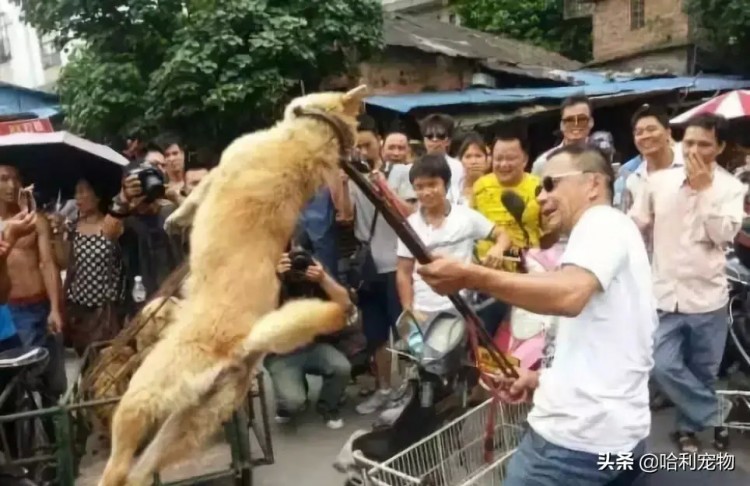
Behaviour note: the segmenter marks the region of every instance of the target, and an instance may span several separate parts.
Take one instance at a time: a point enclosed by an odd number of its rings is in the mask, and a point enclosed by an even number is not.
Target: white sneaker
[[[371,414],[385,407],[390,402],[391,396],[391,390],[378,390],[367,399],[361,403],[355,408],[357,412],[362,415],[366,415]]]
[[[339,412],[328,412],[323,414],[326,425],[329,429],[336,430],[340,429],[344,426],[344,422],[341,418]]]

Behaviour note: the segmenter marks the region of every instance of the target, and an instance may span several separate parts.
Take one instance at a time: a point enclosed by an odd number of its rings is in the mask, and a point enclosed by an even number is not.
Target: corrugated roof
[[[490,105],[539,103],[545,101],[555,104],[572,95],[583,93],[592,98],[634,94],[647,94],[685,89],[695,92],[712,92],[746,88],[750,88],[750,80],[742,80],[734,78],[706,77],[676,77],[668,78],[599,83],[590,85],[550,88],[486,89],[474,89],[458,91],[404,95],[381,95],[368,98],[366,104],[385,108],[402,113],[407,113],[417,108],[436,107],[445,107],[459,105]]]
[[[530,44],[508,38],[484,33],[427,18],[388,13],[384,17],[384,37],[386,45],[415,48],[428,52],[454,57],[481,60],[493,59],[508,64],[522,64],[568,70],[578,69],[582,65],[559,54]]]

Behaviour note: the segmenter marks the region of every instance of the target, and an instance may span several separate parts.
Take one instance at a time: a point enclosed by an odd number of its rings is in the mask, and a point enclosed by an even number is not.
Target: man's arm
[[[505,303],[523,308],[533,313],[548,315],[557,315],[571,317],[578,316],[591,298],[603,289],[598,280],[591,272],[576,266],[567,266],[558,271],[538,274],[521,274],[494,270],[476,265],[470,265],[467,272],[466,287],[482,291]]]
[[[11,289],[11,283],[7,266],[7,256],[10,250],[10,246],[6,242],[0,241],[0,259],[0,305],[6,304],[9,298]]]
[[[50,319],[56,320],[55,324],[59,327],[62,323],[61,310],[62,298],[61,291],[62,287],[59,269],[55,261],[54,254],[52,247],[52,240],[51,229],[47,218],[43,217],[38,217],[36,221],[38,247],[40,262],[40,268],[51,307]]]
[[[350,222],[354,220],[355,207],[351,193],[353,189],[350,186],[348,177],[341,171],[340,176],[341,189],[338,195],[338,200],[339,206],[337,206],[337,220],[345,222]]]
[[[636,222],[636,224],[642,232],[647,231],[653,223],[654,212],[653,205],[653,200],[651,194],[650,184],[647,179],[642,185],[640,189],[633,194],[626,187],[624,195],[630,193],[632,196],[632,204],[628,211],[628,215]],[[637,177],[633,173],[630,177]]]
[[[691,216],[692,222],[692,233],[694,241],[704,241],[708,239],[717,246],[723,246],[731,242],[740,230],[744,213],[744,204],[745,192],[744,185],[736,184],[728,184],[724,187],[711,187],[699,192],[686,189],[692,192],[691,197],[694,198],[695,208]]]
[[[414,299],[413,284],[414,258],[409,258],[399,257],[397,264],[396,279],[398,296],[403,309],[406,310],[413,310],[413,297]]]
[[[319,284],[328,297],[334,302],[342,306],[343,308],[348,309],[352,304],[350,295],[346,288],[340,284],[331,276],[327,272],[323,271],[323,276]]]

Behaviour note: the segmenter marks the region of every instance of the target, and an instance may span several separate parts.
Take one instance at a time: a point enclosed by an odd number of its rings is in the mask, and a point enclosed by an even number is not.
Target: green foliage
[[[518,40],[525,41],[552,51],[558,52],[570,58],[584,62],[590,60],[592,55],[591,19],[564,20],[564,0],[454,0],[456,11],[461,17],[465,26],[492,33],[505,35]]]
[[[695,25],[701,28],[695,32],[699,44],[721,55],[724,59],[737,67],[741,67],[746,71],[750,70],[750,60],[747,55],[750,50],[750,0],[685,0],[685,10]]]
[[[296,0],[23,0],[27,20],[43,32],[57,35],[61,46],[73,38],[85,44],[63,70],[58,85],[71,130],[99,140],[137,125],[174,129],[182,132],[195,142],[210,141],[224,143],[239,134],[268,124],[278,116],[280,105],[300,92],[302,82],[307,91],[315,90],[324,77],[345,72],[355,62],[374,54],[382,46],[382,14],[378,0],[328,0],[324,2]]]

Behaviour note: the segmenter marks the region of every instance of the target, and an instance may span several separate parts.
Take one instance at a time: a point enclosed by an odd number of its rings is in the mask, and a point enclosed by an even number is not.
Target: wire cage
[[[750,431],[750,391],[730,390],[717,390],[720,417],[724,417],[723,427],[743,431]]]
[[[64,460],[60,462],[60,486],[72,486],[87,483],[82,465],[84,457],[91,454],[92,439],[107,443],[104,449],[108,449],[108,433],[113,411],[125,390],[121,384],[123,376],[118,375],[124,371],[125,387],[138,362],[134,366],[127,355],[118,358],[106,354],[110,347],[111,342],[93,344],[84,355],[79,373],[63,399],[67,435],[71,438],[62,445],[67,448],[58,453]],[[252,482],[252,469],[257,466],[273,463],[274,459],[263,375],[259,373],[253,379],[250,393],[245,401],[224,426],[223,442],[229,446],[231,458],[225,468],[170,482],[163,482],[159,476],[154,478],[154,484],[168,486],[202,484],[208,481],[232,479],[237,486],[250,486]],[[112,366],[105,367],[97,366],[101,356]],[[89,372],[96,368],[98,376],[92,379]],[[103,464],[90,468],[97,471]]]
[[[529,404],[510,405],[506,404],[494,405],[490,399],[447,424],[439,430],[381,464],[366,459],[358,450],[354,454],[355,460],[361,468],[364,484],[368,486],[494,486],[502,484],[506,461],[517,447],[525,430],[526,416],[530,408]],[[492,431],[490,444],[487,448],[488,429]],[[488,427],[490,418],[494,418],[494,427]]]

